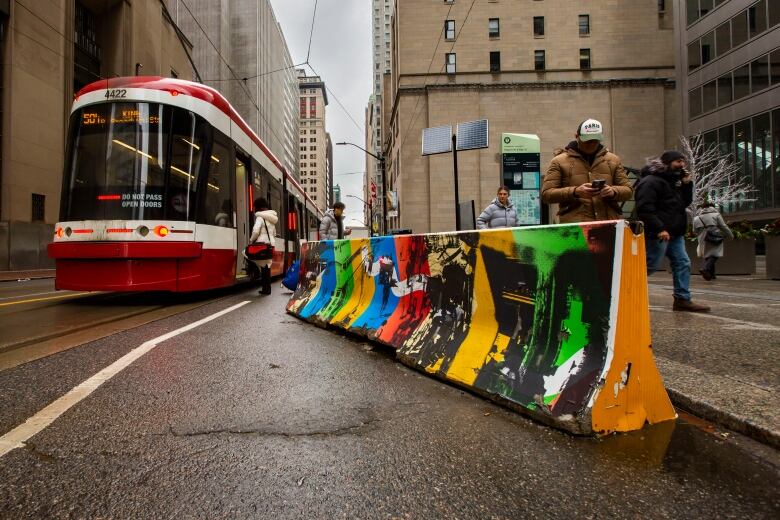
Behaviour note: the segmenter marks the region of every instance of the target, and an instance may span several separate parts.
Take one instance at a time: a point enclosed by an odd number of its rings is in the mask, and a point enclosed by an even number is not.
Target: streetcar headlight
[[[159,225],[161,226],[157,226],[154,230],[155,234],[159,236],[160,237],[164,237],[168,236],[169,232],[169,229],[165,226]]]
[[[65,232],[66,236],[70,237],[72,234],[72,229],[70,227],[66,227],[68,228],[65,228]]]
[[[55,234],[57,238],[62,238],[64,232],[63,228],[59,227],[56,231]]]
[[[143,237],[146,237],[149,233],[150,229],[146,226],[142,225],[137,230],[139,234]]]

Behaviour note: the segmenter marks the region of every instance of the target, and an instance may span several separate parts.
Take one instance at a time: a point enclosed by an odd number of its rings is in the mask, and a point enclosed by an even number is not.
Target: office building
[[[690,136],[701,135],[706,146],[717,145],[723,154],[731,156],[739,168],[739,176],[751,183],[755,191],[750,197],[756,201],[732,204],[722,209],[728,220],[746,219],[759,223],[780,218],[780,0],[677,0],[676,7],[681,14],[676,21],[679,95],[684,117],[684,134]]]
[[[329,140],[326,130],[326,108],[328,104],[328,100],[325,84],[319,76],[307,76],[303,69],[297,70],[299,86],[299,156],[300,182],[308,194],[321,210],[325,211],[328,207],[330,198],[329,177],[328,144]]]
[[[298,82],[285,38],[269,0],[166,0],[173,17],[194,45],[193,58],[204,83],[222,92],[241,115],[289,171],[296,176],[298,172]]]

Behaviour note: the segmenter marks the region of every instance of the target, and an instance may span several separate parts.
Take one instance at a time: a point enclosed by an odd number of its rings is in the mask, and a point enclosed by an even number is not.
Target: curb
[[[55,279],[55,272],[53,271],[44,271],[36,273],[35,271],[28,272],[26,271],[19,272],[5,271],[0,271],[0,283],[7,282],[16,282],[28,280],[51,279]],[[12,275],[9,273],[15,273]]]
[[[776,449],[780,449],[780,431],[776,431],[757,424],[746,417],[723,411],[706,402],[694,399],[668,386],[667,391],[674,405],[697,416],[747,436],[753,439]]]

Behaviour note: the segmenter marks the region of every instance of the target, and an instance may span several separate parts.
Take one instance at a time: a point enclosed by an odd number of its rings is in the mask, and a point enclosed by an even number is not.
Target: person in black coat
[[[649,275],[658,270],[664,256],[669,258],[673,276],[674,292],[673,311],[709,312],[709,307],[692,302],[689,289],[691,263],[685,249],[684,237],[688,226],[688,218],[686,209],[693,201],[693,187],[692,178],[685,168],[685,156],[676,150],[665,151],[658,159],[651,159],[641,172],[641,178],[636,187],[635,194],[637,218],[643,222],[645,227],[647,268]]]

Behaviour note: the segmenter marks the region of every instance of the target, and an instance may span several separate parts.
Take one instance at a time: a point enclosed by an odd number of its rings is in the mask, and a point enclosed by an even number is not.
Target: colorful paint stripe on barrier
[[[643,235],[634,235],[626,222],[618,221],[583,224],[318,242],[309,244],[304,252],[299,285],[288,304],[287,312],[312,323],[344,329],[394,348],[401,362],[472,390],[562,429],[581,434],[629,431],[677,417],[656,367],[652,351]]]

